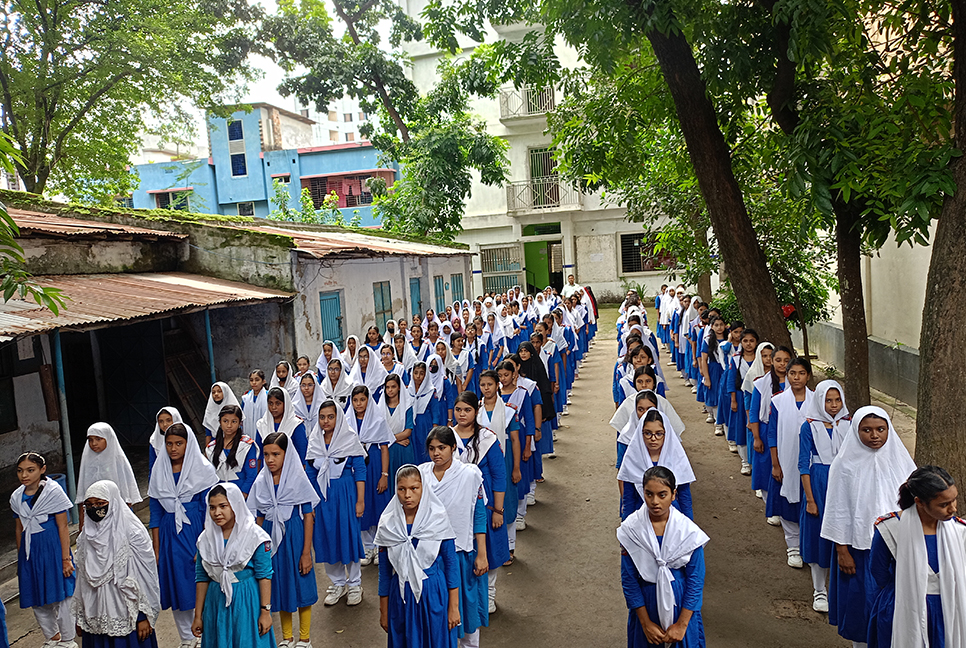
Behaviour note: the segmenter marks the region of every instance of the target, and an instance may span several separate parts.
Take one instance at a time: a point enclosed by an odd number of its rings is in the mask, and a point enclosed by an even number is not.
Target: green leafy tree
[[[132,178],[126,168],[131,155],[137,151],[147,123],[155,124],[169,138],[176,132],[190,133],[189,107],[213,108],[235,97],[235,82],[253,76],[245,59],[253,47],[253,26],[261,14],[257,6],[244,0],[112,0],[108,2],[69,0],[27,2],[12,0],[0,8],[5,31],[0,49],[0,125],[21,152],[15,166],[28,192],[41,193],[48,189],[72,198],[93,194],[106,199],[128,192]]]

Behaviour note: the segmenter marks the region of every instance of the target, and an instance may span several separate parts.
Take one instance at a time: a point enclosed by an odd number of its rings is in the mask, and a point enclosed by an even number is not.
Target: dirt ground
[[[482,645],[494,648],[620,647],[626,644],[627,611],[620,586],[619,549],[614,532],[619,523],[615,463],[615,432],[606,424],[614,410],[611,393],[611,374],[616,354],[614,335],[615,309],[603,310],[598,339],[582,369],[556,449],[557,458],[545,460],[546,483],[537,486],[537,504],[529,509],[528,529],[519,533],[516,564],[501,571],[498,583],[498,610],[482,634]],[[728,452],[724,437],[715,437],[688,388],[669,374],[669,398],[687,426],[683,438],[698,480],[692,486],[696,521],[712,538],[706,550],[707,576],[702,609],[708,645],[714,648],[757,646],[771,648],[848,647],[824,616],[811,611],[811,585],[808,570],[793,570],[786,565],[782,530],[765,524],[762,502],[749,490],[749,478],[739,475],[739,458]],[[312,643],[317,648],[382,646],[387,640],[378,623],[377,566],[363,567],[364,601],[358,607],[316,605],[313,611]],[[7,611],[12,646],[30,648],[44,643],[31,613],[12,604]],[[161,648],[179,645],[170,612],[162,612],[157,631]],[[316,570],[321,591],[329,584],[322,569]]]

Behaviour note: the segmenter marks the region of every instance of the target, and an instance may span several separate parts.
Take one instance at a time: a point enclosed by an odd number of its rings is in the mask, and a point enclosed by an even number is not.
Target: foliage
[[[57,316],[66,299],[60,289],[40,286],[26,270],[23,249],[16,240],[19,235],[19,229],[4,204],[0,202],[0,288],[5,303],[15,296],[22,300],[30,298],[40,306],[47,308]],[[8,137],[0,132],[0,169],[12,173],[19,156]]]
[[[287,184],[274,180],[271,202],[274,208],[269,214],[269,218],[274,220],[325,225],[333,225],[341,227],[360,227],[362,220],[359,210],[354,210],[352,219],[346,221],[343,213],[338,205],[340,199],[334,190],[325,196],[320,207],[316,209],[310,190],[306,188],[302,188],[299,198],[300,210],[294,210],[289,206],[290,194]]]
[[[472,96],[493,96],[498,89],[496,76],[480,57],[457,63],[443,59],[439,69],[440,80],[431,93],[421,97],[405,68],[405,60],[397,48],[403,41],[420,42],[423,28],[390,0],[376,0],[360,5],[347,0],[336,0],[333,5],[337,17],[347,29],[343,38],[334,36],[332,20],[319,0],[284,0],[277,15],[265,19],[264,35],[272,44],[277,62],[294,74],[279,87],[282,94],[293,94],[303,102],[311,102],[324,111],[330,101],[344,95],[356,98],[365,112],[377,116],[359,130],[381,152],[384,163],[399,162],[402,178],[384,192],[380,186],[374,192],[374,208],[388,230],[452,239],[461,230],[460,223],[476,172],[484,185],[501,185],[506,175],[505,141],[488,134],[483,122],[469,113],[469,102]],[[389,21],[391,52],[382,49],[377,24]]]
[[[0,9],[6,32],[0,52],[0,122],[21,153],[16,167],[28,191],[41,193],[48,189],[71,198],[96,196],[102,203],[130,190],[132,179],[126,168],[131,155],[137,151],[148,124],[170,141],[177,133],[191,135],[190,107],[210,108],[228,99],[236,81],[251,78],[252,72],[244,60],[254,47],[252,25],[261,15],[258,6],[242,0],[114,0],[105,3],[76,0],[26,2],[13,0]]]

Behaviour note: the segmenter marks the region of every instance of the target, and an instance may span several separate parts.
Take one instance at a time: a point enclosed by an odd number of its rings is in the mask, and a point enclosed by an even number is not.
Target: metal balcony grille
[[[512,88],[500,90],[501,119],[540,115],[555,109],[555,99],[553,87],[539,88],[530,88],[525,86],[520,89]]]
[[[549,176],[541,178],[535,178],[528,181],[513,182],[507,185],[507,207],[509,212],[529,210],[537,210],[579,205],[580,192],[574,187],[560,181],[558,176]]]

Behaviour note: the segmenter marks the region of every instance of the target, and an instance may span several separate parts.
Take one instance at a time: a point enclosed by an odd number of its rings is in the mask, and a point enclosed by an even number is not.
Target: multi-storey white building
[[[358,129],[371,118],[360,108],[358,100],[347,97],[343,97],[330,102],[325,113],[317,112],[313,106],[308,108],[300,108],[296,110],[316,122],[313,132],[316,145],[323,146],[333,144],[365,141]]]
[[[622,279],[659,288],[666,273],[654,270],[653,238],[640,224],[626,221],[626,209],[606,204],[599,193],[585,194],[557,177],[545,115],[562,99],[556,88],[502,87],[498,99],[474,101],[472,110],[486,121],[489,132],[506,140],[509,145],[510,181],[503,187],[487,187],[476,181],[463,220],[463,233],[457,238],[479,253],[474,259],[473,294],[493,290],[500,291],[517,284],[541,288],[551,285],[562,287],[568,274],[574,273],[578,283],[592,285],[599,298],[616,297],[622,293]],[[436,69],[442,54],[424,42],[407,44],[413,62],[412,77],[421,92],[427,92],[438,79]],[[490,29],[490,38],[521,39],[529,28],[518,25]],[[417,18],[427,3],[423,0],[406,0],[402,5],[407,14]],[[576,51],[561,45],[556,54],[565,65],[577,63]],[[461,42],[466,57],[472,52],[474,44],[468,40]]]

